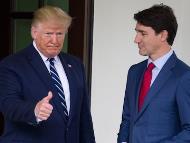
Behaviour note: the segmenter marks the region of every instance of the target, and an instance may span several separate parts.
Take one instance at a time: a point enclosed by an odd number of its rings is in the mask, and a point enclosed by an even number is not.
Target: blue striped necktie
[[[54,58],[50,58],[49,60],[50,64],[50,74],[52,78],[53,82],[55,86],[59,97],[61,102],[60,103],[62,107],[63,105],[63,109],[66,116],[66,119],[68,119],[68,115],[67,106],[66,104],[64,92],[60,79],[55,67],[54,64],[55,59]]]

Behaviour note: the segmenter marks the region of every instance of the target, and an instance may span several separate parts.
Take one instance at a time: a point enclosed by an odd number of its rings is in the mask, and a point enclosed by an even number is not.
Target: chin
[[[48,58],[52,58],[58,55],[60,53],[49,53],[48,56]]]
[[[139,51],[139,54],[142,56],[147,56],[147,54]]]

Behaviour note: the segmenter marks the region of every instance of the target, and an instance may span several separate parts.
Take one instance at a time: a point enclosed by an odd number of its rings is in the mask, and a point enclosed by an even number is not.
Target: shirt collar
[[[155,66],[156,68],[161,69],[162,69],[162,68],[169,58],[173,53],[173,52],[172,48],[169,52],[157,59],[158,60],[152,61],[149,57],[148,62],[148,64],[147,65],[152,62]]]

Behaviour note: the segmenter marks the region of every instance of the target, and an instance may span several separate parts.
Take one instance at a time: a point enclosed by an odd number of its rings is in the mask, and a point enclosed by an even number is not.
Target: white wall
[[[179,57],[183,60],[190,65],[190,55],[189,57],[190,49],[189,44],[190,36],[189,38],[190,28],[189,29],[190,21],[189,15],[190,11],[190,1],[188,0],[146,0],[95,0],[94,17],[94,32],[92,74],[92,114],[94,123],[95,133],[97,143],[116,143],[117,135],[121,119],[122,110],[125,87],[127,75],[127,72],[130,66],[131,65],[140,61],[145,58],[138,55],[138,49],[134,42],[135,30],[134,30],[136,22],[133,19],[133,14],[143,9],[151,6],[156,3],[160,3],[162,2],[169,5],[173,8],[177,18],[179,26],[179,28],[175,42],[173,47]]]

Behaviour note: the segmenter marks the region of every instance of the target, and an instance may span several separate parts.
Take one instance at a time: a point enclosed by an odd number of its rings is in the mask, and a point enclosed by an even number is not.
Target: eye
[[[52,37],[50,36],[54,33],[48,32],[43,34],[46,36],[44,37]]]
[[[59,37],[60,37],[64,36],[64,33],[60,32],[59,32],[55,34]]]
[[[143,37],[144,36],[148,34],[144,32],[143,32],[141,33]]]

